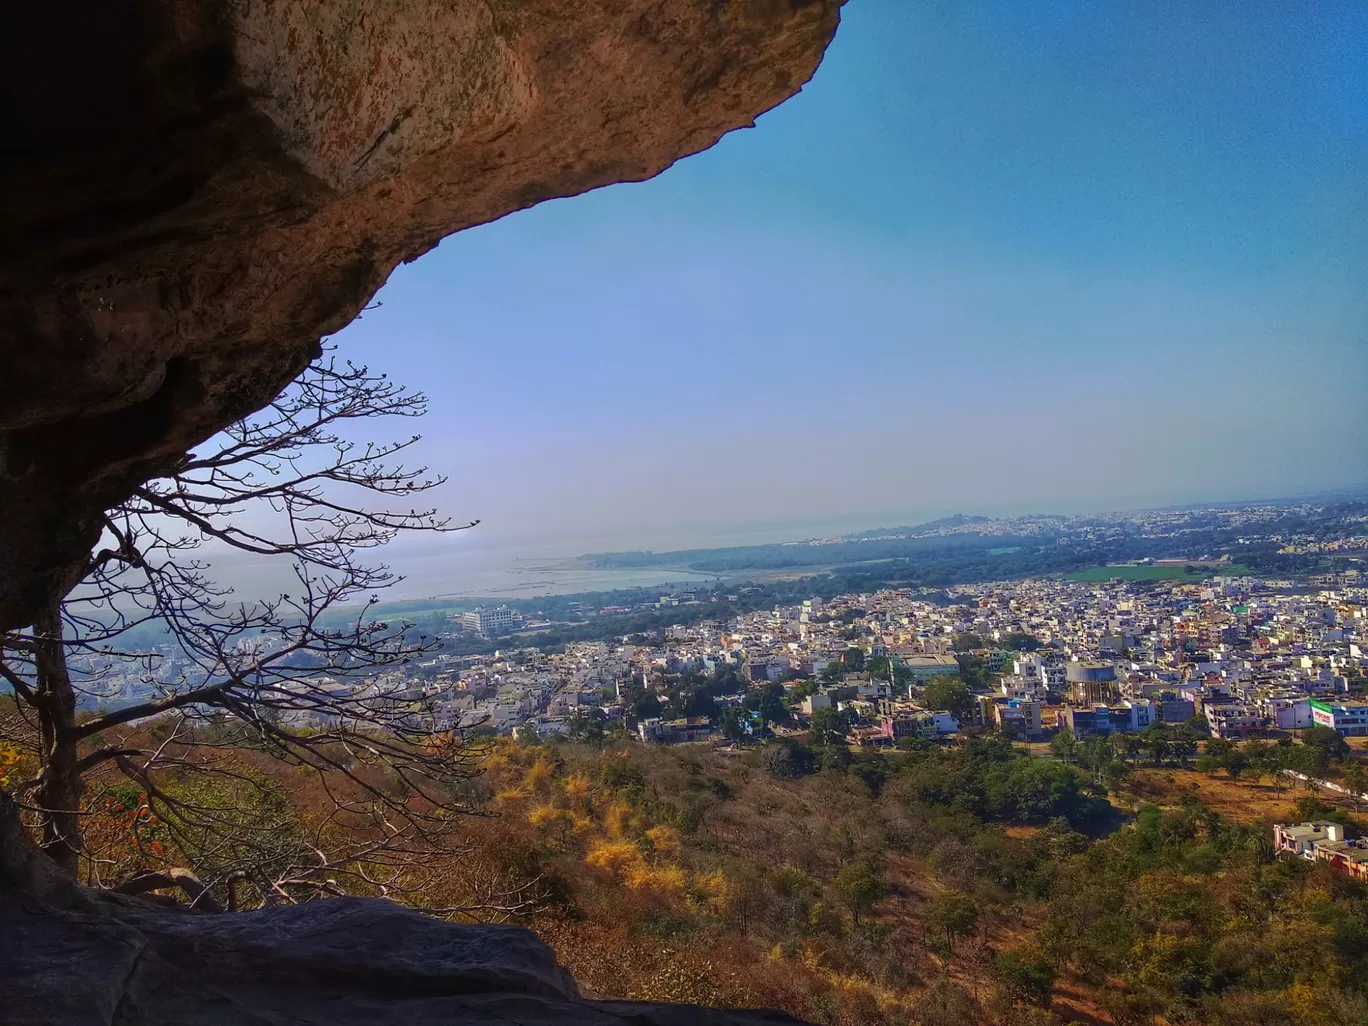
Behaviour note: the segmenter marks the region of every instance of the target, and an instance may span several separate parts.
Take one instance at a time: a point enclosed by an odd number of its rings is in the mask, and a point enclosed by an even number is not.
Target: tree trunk
[[[24,828],[17,805],[7,793],[0,791],[0,891],[8,886],[34,898],[52,898],[60,893],[75,894],[77,890],[55,863],[40,852]]]
[[[77,874],[82,843],[80,812],[84,786],[78,767],[78,752],[74,734],[76,697],[71,681],[63,644],[59,603],[53,602],[35,620],[36,705],[41,735],[41,778],[34,794],[34,804],[38,810],[41,849],[65,872],[74,879]]]

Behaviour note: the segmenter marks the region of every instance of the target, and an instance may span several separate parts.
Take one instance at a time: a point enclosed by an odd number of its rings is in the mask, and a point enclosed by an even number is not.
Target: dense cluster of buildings
[[[1356,698],[1368,660],[1368,591],[1355,576],[1326,577],[1312,584],[1256,578],[1218,576],[1204,580],[1081,583],[1052,579],[846,595],[669,628],[651,635],[569,644],[561,651],[543,651],[529,644],[487,655],[462,656],[446,653],[379,673],[365,687],[435,713],[444,725],[479,724],[500,732],[566,733],[581,718],[627,729],[646,742],[679,743],[718,738],[731,707],[729,735],[801,732],[819,710],[834,709],[854,742],[878,747],[911,737],[942,737],[970,727],[1004,727],[1018,737],[1037,740],[1066,727],[1077,737],[1143,731],[1155,724],[1197,722],[1222,738],[1324,725],[1347,735],[1368,734],[1368,707]],[[683,674],[728,681],[725,693],[710,692],[704,709],[680,710],[666,699]],[[451,628],[498,636],[518,620],[505,606],[453,615]],[[785,715],[767,718],[749,693],[764,688],[780,697]],[[114,698],[127,697],[129,683],[112,672],[102,679]],[[946,679],[964,683],[954,704],[936,700]]]
[[[1354,697],[1366,666],[1368,591],[1351,579],[1320,588],[1252,577],[1216,577],[1198,584],[1184,581],[1082,583],[1051,579],[958,587],[945,592],[894,590],[852,595],[669,628],[651,637],[571,644],[555,654],[529,647],[465,659],[438,655],[420,667],[424,693],[453,723],[478,721],[500,731],[568,732],[577,717],[592,713],[600,723],[623,725],[642,740],[671,743],[717,739],[728,707],[748,707],[740,722],[747,733],[802,731],[815,712],[829,708],[843,713],[852,739],[866,745],[893,744],[904,737],[938,737],[972,727],[1007,727],[1019,737],[1041,738],[1067,726],[1077,737],[1142,731],[1154,724],[1197,721],[1219,737],[1238,737],[1323,724],[1347,734],[1368,733],[1368,707]],[[729,667],[734,687],[712,697],[713,716],[672,715],[665,694],[681,673],[715,676]],[[787,714],[782,723],[760,720],[746,694],[761,688],[781,689]],[[928,700],[928,687],[945,678],[972,684],[968,702],[953,710]],[[649,714],[652,696],[660,703],[660,715]]]

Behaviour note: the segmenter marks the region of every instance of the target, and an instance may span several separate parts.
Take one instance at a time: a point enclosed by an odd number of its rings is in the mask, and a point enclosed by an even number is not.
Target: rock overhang
[[[0,11],[0,78],[12,119],[0,164],[0,363],[5,369],[0,418],[0,630],[24,624],[43,597],[64,586],[100,533],[100,512],[217,430],[268,402],[318,351],[319,340],[351,321],[399,262],[414,259],[449,234],[540,202],[617,182],[647,179],[788,98],[811,77],[836,29],[842,0],[298,0],[54,0]]]

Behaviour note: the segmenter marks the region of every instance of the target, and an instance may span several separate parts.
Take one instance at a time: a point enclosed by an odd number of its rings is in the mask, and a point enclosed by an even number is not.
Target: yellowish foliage
[[[694,886],[702,905],[709,911],[718,914],[724,914],[730,903],[732,889],[730,882],[720,869],[711,872],[700,874],[696,877]]]
[[[536,827],[548,826],[552,825],[562,818],[563,812],[551,804],[539,804],[530,810],[527,817],[529,823]]]
[[[494,797],[496,801],[503,802],[513,802],[525,799],[529,796],[529,791],[522,787],[516,787],[497,792]]]
[[[900,1011],[906,1006],[897,992],[866,979],[853,975],[830,972],[824,972],[820,974],[834,989],[844,993],[856,993],[867,995],[884,1014]]]
[[[647,836],[650,840],[655,851],[662,856],[668,858],[676,858],[681,850],[681,842],[677,831],[673,826],[665,825],[660,825],[651,828],[646,831]]]
[[[574,774],[564,779],[562,786],[567,797],[575,798],[586,797],[591,791],[591,782],[589,777],[583,774]]]
[[[682,868],[676,865],[654,866],[639,861],[626,868],[626,884],[633,889],[647,889],[666,894],[679,894],[684,891],[686,884],[686,877]]]
[[[660,964],[646,977],[637,981],[628,994],[633,1000],[676,1002],[711,1006],[726,1005],[726,1000],[718,985],[721,975],[711,962],[685,957],[681,953],[665,950]]]
[[[538,757],[534,763],[528,769],[524,777],[523,785],[530,791],[537,791],[549,785],[554,776],[554,767],[550,761],[542,757]]]
[[[1302,1026],[1339,1026],[1348,1020],[1344,1013],[1356,1001],[1343,991],[1331,991],[1313,986],[1305,982],[1296,982],[1284,992],[1288,1010],[1292,1013],[1292,1020]]]
[[[14,746],[7,743],[0,743],[0,786],[7,786],[10,782],[10,777],[20,760],[20,754]]]
[[[621,840],[598,840],[593,843],[585,860],[589,865],[609,872],[617,876],[642,863],[641,852],[633,842]]]
[[[573,832],[577,834],[583,834],[588,832],[593,829],[594,824],[592,819],[587,816],[571,812],[570,816]]]
[[[604,828],[611,838],[623,838],[631,824],[632,809],[627,804],[616,802],[608,807],[603,816]]]
[[[485,752],[480,764],[484,771],[492,775],[499,774],[517,764],[518,749],[510,738],[498,738]]]
[[[697,875],[695,886],[700,893],[709,896],[724,896],[730,891],[730,885],[728,879],[720,869]]]
[[[508,756],[502,749],[494,748],[481,762],[481,768],[490,775],[497,775],[506,769],[510,763]]]
[[[808,969],[815,972],[820,972],[824,970],[822,959],[823,953],[820,947],[810,939],[804,941],[800,956],[800,962]]]

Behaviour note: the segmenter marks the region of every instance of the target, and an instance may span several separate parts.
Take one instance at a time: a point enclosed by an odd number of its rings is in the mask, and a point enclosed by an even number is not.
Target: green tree
[[[982,637],[972,632],[966,632],[956,635],[953,640],[952,645],[955,652],[962,653],[984,648],[985,644]]]
[[[1288,748],[1280,744],[1270,747],[1263,757],[1263,763],[1267,772],[1271,778],[1275,792],[1279,797],[1287,782],[1286,771],[1290,768]]]
[[[865,671],[869,673],[872,680],[887,680],[891,678],[892,672],[892,660],[886,655],[877,655],[868,657],[865,664]]]
[[[750,689],[743,699],[743,708],[757,713],[763,723],[786,723],[789,718],[788,710],[783,702],[784,690],[782,686],[776,683],[770,683]]]
[[[1079,744],[1073,730],[1068,725],[1061,727],[1056,735],[1051,741],[1049,746],[1052,753],[1063,762],[1071,765],[1077,760]]]
[[[846,672],[858,673],[864,671],[866,660],[866,654],[862,648],[851,646],[846,649],[841,658]]]
[[[1368,691],[1368,678],[1358,666],[1348,666],[1344,673],[1350,692],[1355,695],[1361,697]]]
[[[980,913],[979,905],[974,899],[960,890],[949,889],[936,894],[927,905],[927,921],[934,928],[939,931],[952,951],[956,940],[972,933],[977,925]]]
[[[1101,783],[1109,765],[1115,761],[1115,744],[1111,736],[1094,736],[1084,739],[1079,748],[1079,764],[1091,772],[1094,783]]]
[[[895,688],[904,693],[911,683],[913,676],[911,669],[896,662],[893,667],[893,673]]]
[[[1204,748],[1204,754],[1209,756],[1216,760],[1216,766],[1224,765],[1224,760],[1235,748],[1235,743],[1225,738],[1213,737],[1206,742]]]
[[[1348,744],[1340,733],[1332,728],[1318,725],[1305,730],[1301,734],[1301,740],[1304,745],[1318,749],[1323,752],[1327,761],[1333,759],[1342,758],[1350,752]]]
[[[771,776],[781,779],[793,779],[813,773],[817,767],[817,761],[811,750],[791,742],[782,741],[767,743],[762,751],[761,759],[763,767]]]
[[[829,707],[816,709],[812,714],[810,731],[811,741],[814,745],[835,745],[844,744],[849,725],[849,718],[845,713]]]
[[[1053,986],[1056,976],[1055,968],[1043,957],[1026,953],[1000,952],[994,959],[994,969],[1006,992],[1015,1001],[1045,1007],[1050,1005]]]
[[[1157,766],[1162,764],[1170,754],[1171,747],[1167,732],[1161,725],[1154,725],[1142,732],[1139,737],[1134,739],[1140,749],[1147,750],[1150,754],[1152,763]]]
[[[721,717],[720,726],[724,737],[734,742],[744,739],[747,733],[745,729],[743,713],[739,708],[733,706],[725,709]]]
[[[862,914],[868,914],[885,893],[886,889],[881,875],[865,862],[857,862],[846,865],[838,872],[834,882],[835,888],[841,900],[850,911],[854,922],[858,924]]]
[[[1317,745],[1302,744],[1287,750],[1285,756],[1287,768],[1305,775],[1307,785],[1314,788],[1316,782],[1324,779],[1327,774],[1330,760],[1325,748]]]
[[[922,695],[922,701],[929,709],[949,712],[962,722],[969,718],[973,707],[974,699],[968,687],[963,681],[948,677],[941,677],[929,681]]]
[[[1039,639],[1028,633],[1014,632],[1008,634],[1004,642],[1004,647],[1010,650],[1026,652],[1033,652],[1041,648],[1043,644]]]
[[[1101,776],[1103,784],[1111,791],[1117,791],[1132,771],[1131,765],[1124,761],[1115,759],[1102,766]]]
[[[1228,754],[1223,761],[1223,766],[1232,780],[1238,780],[1248,767],[1249,763],[1248,758],[1243,751],[1236,749]]]
[[[1197,740],[1187,734],[1186,728],[1180,727],[1180,732],[1170,742],[1170,750],[1173,757],[1182,767],[1186,768],[1193,760],[1197,752]]]
[[[1355,811],[1359,810],[1363,794],[1368,788],[1368,773],[1361,762],[1356,758],[1351,758],[1345,762],[1342,772],[1342,782],[1346,789],[1350,792]]]
[[[591,709],[587,711],[576,711],[570,719],[567,738],[574,742],[597,746],[603,745],[606,740],[606,717],[602,709]]]

